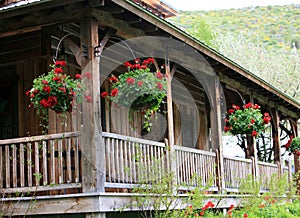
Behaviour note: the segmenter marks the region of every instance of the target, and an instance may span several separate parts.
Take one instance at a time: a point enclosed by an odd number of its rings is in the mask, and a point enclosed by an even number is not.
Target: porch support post
[[[169,61],[168,54],[166,54],[165,68],[167,81],[167,111],[168,129],[168,133],[169,145],[172,146],[174,145],[174,132],[173,117],[172,92],[171,86],[172,76],[170,72],[170,65]]]
[[[272,137],[273,141],[274,157],[274,161],[277,162],[278,166],[280,166],[279,171],[280,176],[282,174],[281,169],[281,156],[280,139],[280,126],[279,128],[280,120],[280,116],[277,108],[273,108],[272,110],[271,108],[272,120],[273,120],[272,125]]]
[[[102,138],[101,118],[100,111],[100,86],[99,63],[99,59],[94,56],[94,48],[99,45],[98,38],[98,25],[96,20],[92,16],[87,16],[81,20],[80,26],[81,38],[81,53],[85,55],[82,59],[81,70],[82,68],[82,76],[86,89],[84,96],[82,107],[82,114],[83,118],[81,132],[81,141],[82,163],[82,184],[83,192],[104,192],[105,190],[104,186],[105,178],[105,147]],[[84,97],[89,96],[88,98]]]
[[[212,106],[211,117],[211,124],[212,140],[211,138],[212,146],[213,148],[218,149],[219,153],[218,164],[219,170],[216,172],[219,172],[219,176],[218,174],[220,184],[219,185],[219,189],[220,193],[225,193],[224,168],[223,150],[222,141],[222,126],[221,105],[222,101],[220,91],[221,87],[220,86],[220,82],[218,77],[214,77],[214,86],[215,98]]]
[[[170,167],[170,173],[171,171],[173,177],[172,180],[172,184],[173,192],[177,191],[173,188],[175,187],[177,182],[176,179],[176,163],[174,157],[175,157],[174,144],[174,133],[173,108],[172,91],[171,86],[172,78],[176,67],[173,68],[171,73],[170,70],[170,66],[168,54],[168,50],[166,48],[165,68],[166,77],[167,83],[167,111],[168,131],[168,144],[170,153],[169,155]]]

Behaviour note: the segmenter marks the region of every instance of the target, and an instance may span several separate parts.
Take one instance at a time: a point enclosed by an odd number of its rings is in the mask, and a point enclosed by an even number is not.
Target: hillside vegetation
[[[169,21],[215,49],[221,53],[255,74],[263,78],[290,96],[300,100],[300,92],[299,88],[300,82],[300,5],[289,5],[285,6],[250,7],[241,9],[218,10],[212,11],[198,11],[180,12],[178,16],[168,20]]]

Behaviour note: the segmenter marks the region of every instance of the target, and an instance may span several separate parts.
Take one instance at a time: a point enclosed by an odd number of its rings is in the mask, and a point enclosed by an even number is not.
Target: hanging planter
[[[42,75],[34,80],[33,83],[32,88],[25,93],[29,98],[31,102],[29,106],[37,109],[37,113],[41,115],[41,118],[45,121],[46,125],[43,126],[47,129],[48,119],[48,113],[49,109],[55,111],[55,113],[60,114],[66,118],[66,113],[71,112],[82,100],[83,95],[84,87],[82,83],[80,74],[76,74],[75,79],[71,78],[70,75],[66,75],[63,70],[63,67],[67,65],[65,61],[56,61],[55,64],[50,65],[51,69],[47,74]],[[85,97],[88,99],[88,96]]]
[[[223,130],[230,133],[233,135],[240,135],[238,134],[244,135],[242,134],[249,135],[255,137],[261,133],[264,128],[264,126],[270,122],[271,118],[268,113],[266,113],[262,114],[260,110],[260,106],[256,104],[253,104],[250,102],[246,104],[241,108],[236,105],[232,105],[232,108],[228,110],[227,114],[227,118],[225,119],[226,125]]]
[[[286,149],[291,155],[292,153],[297,155],[300,156],[300,137],[295,137],[295,138],[292,136],[291,135],[289,140],[285,146]]]
[[[101,92],[101,97],[108,98],[119,106],[125,107],[133,111],[139,111],[143,113],[145,118],[144,124],[143,128],[149,131],[152,125],[150,122],[151,116],[159,110],[164,98],[166,97],[166,90],[167,86],[166,79],[160,71],[152,72],[149,67],[154,63],[154,58],[149,58],[142,61],[142,63],[140,59],[135,59],[133,65],[129,62],[124,63],[128,71],[124,73],[117,77],[113,75],[109,78],[109,81],[112,85],[112,89],[110,93],[106,92]]]

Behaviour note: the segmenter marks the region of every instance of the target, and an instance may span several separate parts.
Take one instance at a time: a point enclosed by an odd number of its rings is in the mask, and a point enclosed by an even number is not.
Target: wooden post
[[[274,157],[274,161],[279,163],[280,164],[281,164],[281,160],[280,137],[280,126],[279,128],[280,118],[279,113],[277,109],[273,109],[271,110],[272,116],[272,121],[273,119],[272,126],[272,137],[273,141]]]
[[[86,91],[83,96],[89,96],[92,100],[88,102],[85,98],[82,105],[83,121],[81,131],[81,141],[82,163],[82,182],[83,192],[104,192],[105,172],[105,150],[104,143],[102,139],[102,135],[100,109],[100,87],[99,64],[99,60],[94,57],[94,48],[99,45],[98,38],[98,25],[95,19],[91,17],[82,18],[80,25],[81,31],[81,44],[82,54],[86,54],[82,61],[82,76],[84,79],[84,84],[86,87]]]
[[[223,154],[222,137],[221,110],[221,103],[220,86],[220,82],[218,77],[215,77],[214,81],[215,93],[215,98],[214,107],[215,107],[213,111],[215,113],[212,117],[212,122],[217,122],[211,127],[213,128],[214,127],[216,129],[212,129],[213,134],[212,139],[213,147],[218,147],[219,153],[219,169],[220,175],[219,174],[220,188],[220,193],[224,193],[225,191],[224,171],[224,161]]]
[[[172,174],[173,172],[173,182],[172,180],[173,189],[177,182],[176,177],[176,165],[175,160],[174,141],[174,130],[173,111],[173,106],[172,93],[171,84],[174,71],[171,75],[170,70],[170,66],[168,54],[168,52],[166,49],[165,71],[167,80],[167,110],[168,130],[168,139],[169,153],[170,169]],[[176,191],[175,189],[174,192]]]
[[[256,145],[256,139],[254,136],[252,141],[253,143],[252,148],[253,146],[253,151],[254,155],[253,153],[254,163],[254,175],[255,181],[258,181],[260,177],[260,174],[258,164],[257,148]]]

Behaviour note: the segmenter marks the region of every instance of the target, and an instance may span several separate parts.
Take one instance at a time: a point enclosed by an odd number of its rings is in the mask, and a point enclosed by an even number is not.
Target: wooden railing
[[[174,146],[175,156],[174,160],[176,168],[176,180],[178,185],[189,187],[206,187],[212,190],[217,190],[217,183],[216,178],[217,180],[216,168],[217,164],[216,153],[180,146]]]
[[[232,192],[233,191],[237,192],[240,186],[242,180],[247,178],[248,175],[253,175],[254,173],[254,164],[253,160],[249,159],[245,159],[236,157],[228,157],[224,156],[223,161],[224,159],[224,173],[223,173],[225,185],[225,189]]]
[[[0,187],[2,193],[19,192],[30,192],[54,190],[73,188],[80,188],[81,185],[79,139],[79,133],[72,132],[68,133],[47,135],[10,139],[4,140],[0,140]]]
[[[162,143],[110,133],[101,133],[105,144],[106,168],[106,181],[105,186],[109,188],[128,188],[136,186],[139,184],[151,184],[154,182],[160,182],[163,177],[173,171],[175,184],[180,189],[188,189],[196,187],[204,187],[209,191],[220,191],[222,187],[221,181],[224,182],[224,187],[226,192],[238,192],[242,180],[247,179],[248,175],[253,175],[253,179],[262,181],[261,190],[263,192],[270,189],[269,185],[270,179],[274,174],[280,176],[285,172],[289,172],[287,167],[282,167],[276,164],[259,162],[256,168],[254,159],[244,159],[242,158],[221,156],[214,152],[204,151],[176,145],[171,148]],[[222,172],[220,172],[220,158],[223,158],[224,167]],[[260,172],[255,172],[257,168]]]
[[[167,157],[167,150],[164,143],[157,142],[141,139],[110,133],[103,132],[102,134],[105,144],[106,168],[106,187],[113,187],[117,188],[126,187],[131,187],[135,184],[159,182],[169,169]]]
[[[167,175],[172,175],[172,184],[179,189],[191,189],[195,187],[204,187],[209,191],[238,192],[241,180],[252,174],[256,180],[262,180],[261,192],[269,190],[270,179],[274,174],[280,176],[287,173],[291,180],[291,173],[290,168],[274,164],[259,162],[255,165],[254,159],[246,159],[222,156],[218,153],[198,150],[181,146],[168,146],[164,143],[141,139],[110,133],[103,132],[102,137],[105,144],[105,166],[106,180],[104,185],[107,189],[112,188],[115,192],[116,188],[131,188],[143,184],[161,183]],[[30,192],[63,191],[63,193],[76,192],[81,192],[81,152],[79,144],[79,132],[63,133],[43,136],[27,137],[14,139],[0,140],[0,193],[20,193]],[[221,168],[220,162],[224,162]]]

